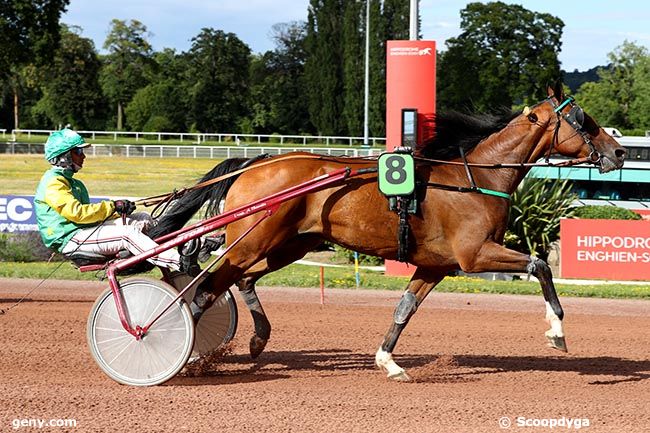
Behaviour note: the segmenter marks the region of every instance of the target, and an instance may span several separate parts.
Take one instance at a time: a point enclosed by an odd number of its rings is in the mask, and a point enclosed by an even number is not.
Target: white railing
[[[0,132],[2,132],[2,137],[5,138],[6,138],[6,131],[8,130],[4,129],[0,129]]]
[[[278,155],[298,151],[302,151],[331,156],[348,156],[359,157],[375,155],[380,153],[383,149],[377,149],[357,147],[352,148],[316,147],[282,147],[248,146],[206,146],[184,145],[123,145],[95,144],[85,150],[88,156],[120,156],[130,158],[200,158],[223,159],[238,157],[249,158],[263,154]],[[0,153],[17,154],[44,154],[44,144],[24,143],[0,143]]]
[[[223,143],[229,142],[238,144],[241,142],[263,144],[301,144],[305,146],[309,144],[324,145],[340,144],[351,145],[364,143],[364,137],[326,136],[296,135],[245,134],[229,133],[184,133],[150,132],[102,131],[89,131],[79,130],[78,133],[87,138],[95,140],[99,137],[111,137],[113,141],[123,138],[133,137],[137,143],[141,139],[152,139],[160,142],[164,139],[174,139],[182,142],[187,141],[198,144],[208,141]],[[13,129],[12,134],[12,140],[16,142],[20,135],[26,134],[29,140],[33,134],[44,135],[50,135],[55,130],[25,129]],[[382,137],[368,137],[369,146],[385,145],[386,139]]]

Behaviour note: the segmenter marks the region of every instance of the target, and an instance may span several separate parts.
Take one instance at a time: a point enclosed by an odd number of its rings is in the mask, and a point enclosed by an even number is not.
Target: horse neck
[[[549,128],[549,122],[530,123],[525,116],[521,115],[514,119],[502,130],[490,136],[480,143],[468,156],[468,162],[482,164],[510,164],[531,163],[536,161],[544,155],[550,145],[552,137],[552,132]],[[492,169],[487,177],[491,187],[500,191],[512,193],[532,167],[522,167],[510,169]]]

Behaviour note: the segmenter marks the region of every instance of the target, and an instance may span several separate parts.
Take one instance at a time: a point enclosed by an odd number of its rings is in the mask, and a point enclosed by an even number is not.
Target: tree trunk
[[[14,129],[19,129],[19,98],[17,89],[14,88],[14,117]]]
[[[117,111],[117,130],[121,132],[123,124],[122,126],[123,121],[122,116],[123,118],[122,107],[121,102],[118,102]]]

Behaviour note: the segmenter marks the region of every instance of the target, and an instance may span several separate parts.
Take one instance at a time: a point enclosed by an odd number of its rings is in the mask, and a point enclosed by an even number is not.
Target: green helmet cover
[[[45,144],[45,159],[49,161],[63,154],[76,147],[84,147],[88,146],[84,139],[76,132],[67,128],[53,132],[49,137]]]

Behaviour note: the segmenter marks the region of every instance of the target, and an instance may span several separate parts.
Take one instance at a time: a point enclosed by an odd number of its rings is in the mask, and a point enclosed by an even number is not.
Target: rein
[[[595,162],[589,157],[577,158],[556,163],[548,162],[524,163],[477,163],[442,160],[427,158],[416,156],[414,158],[418,161],[426,162],[444,165],[466,166],[489,169],[514,168],[541,167],[569,167],[582,164]]]
[[[171,202],[189,192],[206,187],[255,168],[290,159],[326,159],[328,158],[320,155],[295,155],[279,159],[275,159],[237,170],[219,177],[168,193],[149,197],[138,200],[134,203],[147,207],[156,206],[152,211],[152,215],[159,214],[165,211]],[[415,156],[414,160],[435,164],[460,166],[490,169],[516,168],[539,167],[568,167],[588,163],[595,163],[590,157],[586,157],[573,159],[556,163],[548,162],[526,163],[494,163],[490,164],[452,161],[427,158]],[[480,188],[473,184],[472,188],[439,184],[428,183],[425,185],[436,188],[464,192],[473,192],[496,196],[509,199],[509,195],[506,193]],[[369,157],[364,159],[371,160]]]
[[[237,170],[207,181],[196,184],[190,187],[186,187],[169,193],[147,197],[136,201],[135,204],[147,207],[156,205],[152,213],[157,212],[162,205],[163,207],[162,211],[164,211],[170,202],[189,192],[220,182],[231,177],[239,175],[253,168],[260,167],[277,162],[292,159],[322,159],[322,156],[318,155],[290,155],[284,158],[271,160]]]

